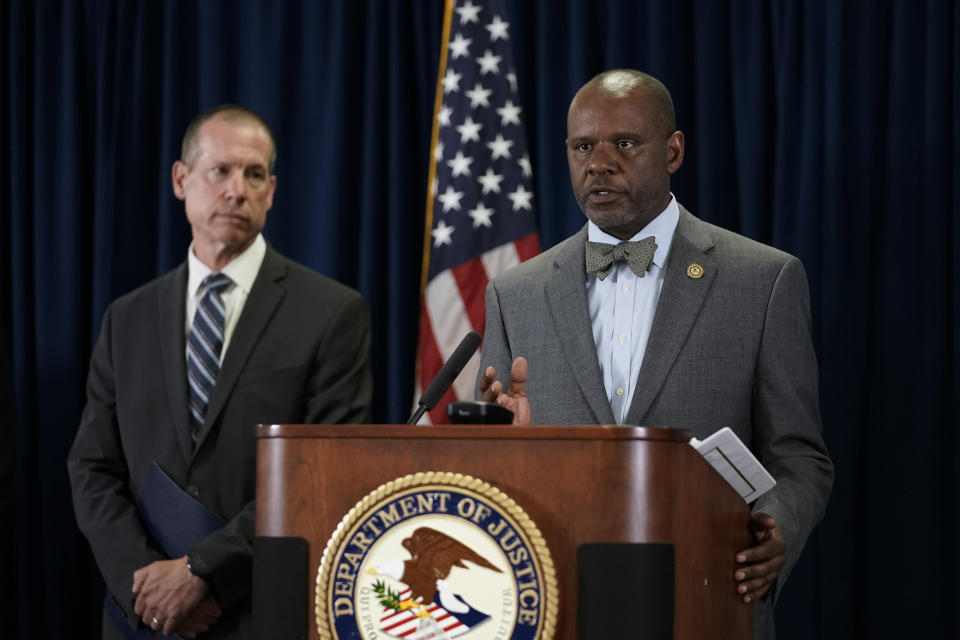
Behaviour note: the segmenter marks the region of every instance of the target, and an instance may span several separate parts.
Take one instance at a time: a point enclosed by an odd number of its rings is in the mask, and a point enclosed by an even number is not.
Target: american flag
[[[511,49],[508,18],[503,0],[447,0],[432,141],[432,153],[426,215],[423,280],[415,402],[470,329],[484,333],[484,292],[489,279],[540,252],[534,209],[531,165],[527,149]],[[420,422],[447,423],[447,402],[472,398],[480,353],[470,360],[449,391]]]

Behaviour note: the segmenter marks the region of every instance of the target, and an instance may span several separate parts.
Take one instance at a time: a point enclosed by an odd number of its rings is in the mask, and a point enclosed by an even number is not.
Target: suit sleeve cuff
[[[204,580],[208,587],[212,596],[218,602],[222,602],[212,578],[213,577],[212,570],[204,561],[202,555],[195,549],[187,553],[187,569],[194,575]]]

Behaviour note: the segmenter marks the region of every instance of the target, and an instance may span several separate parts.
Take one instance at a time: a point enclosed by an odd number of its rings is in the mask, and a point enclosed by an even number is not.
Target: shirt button
[[[624,389],[622,388],[618,388],[616,391],[616,392],[618,396],[623,396],[624,393]]]
[[[626,336],[622,335],[618,338],[620,344],[624,344],[625,343],[627,339]]]
[[[190,484],[187,488],[187,492],[193,497],[195,498],[199,496],[199,489],[196,485]]]
[[[622,287],[622,291],[624,292],[628,292],[630,287],[629,286],[629,285],[624,284]]]

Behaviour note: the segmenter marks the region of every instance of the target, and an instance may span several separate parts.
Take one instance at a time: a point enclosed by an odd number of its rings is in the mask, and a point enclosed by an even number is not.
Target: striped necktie
[[[200,301],[194,316],[187,343],[187,367],[191,420],[191,434],[195,444],[199,439],[204,421],[204,416],[212,394],[220,367],[220,358],[224,339],[225,309],[220,293],[232,283],[229,277],[221,273],[212,273],[203,280],[205,292]]]

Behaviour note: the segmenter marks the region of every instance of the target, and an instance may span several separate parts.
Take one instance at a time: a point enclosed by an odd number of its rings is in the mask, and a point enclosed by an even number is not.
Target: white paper
[[[690,442],[722,477],[749,503],[755,500],[774,486],[776,482],[752,453],[729,427],[724,427],[702,441],[692,438]]]

